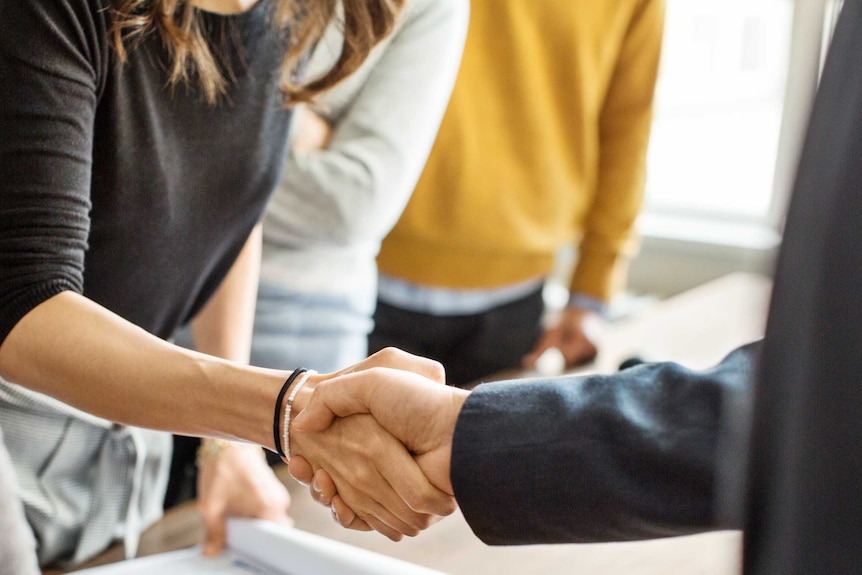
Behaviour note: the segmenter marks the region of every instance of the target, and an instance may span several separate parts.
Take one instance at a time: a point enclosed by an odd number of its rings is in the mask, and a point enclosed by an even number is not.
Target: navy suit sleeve
[[[673,363],[644,364],[610,375],[576,376],[485,384],[475,389],[465,404],[455,429],[451,477],[456,497],[464,515],[476,535],[488,544],[515,544],[614,541],[681,535],[729,526],[718,525],[714,507],[720,419],[727,397],[745,393],[754,373],[759,342],[738,349],[709,371],[694,371]],[[735,451],[732,445],[722,445],[722,451]]]

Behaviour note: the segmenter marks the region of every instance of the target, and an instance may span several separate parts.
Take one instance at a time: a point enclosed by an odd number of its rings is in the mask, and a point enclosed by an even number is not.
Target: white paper
[[[203,573],[219,575],[444,575],[436,571],[377,553],[292,528],[260,520],[232,519],[228,521],[228,548],[220,557],[208,558],[202,556],[200,546],[78,571],[80,575],[198,575]]]
[[[232,545],[242,550],[244,556],[255,558],[259,563],[282,574],[297,575],[444,575],[439,572],[371,551],[270,522],[255,520],[231,519],[228,525],[228,538]]]
[[[274,571],[264,566],[253,563],[234,551],[228,550],[218,557],[210,558],[202,556],[200,546],[176,551],[168,552],[148,557],[115,563],[103,566],[83,570],[76,572],[97,575],[142,575],[147,574],[170,575],[198,575],[202,573],[218,575],[293,575],[287,571]]]

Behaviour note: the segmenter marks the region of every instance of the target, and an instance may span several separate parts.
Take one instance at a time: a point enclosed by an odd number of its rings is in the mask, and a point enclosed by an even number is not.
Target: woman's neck
[[[259,0],[191,0],[190,3],[194,6],[205,11],[226,15],[242,13],[251,9]]]

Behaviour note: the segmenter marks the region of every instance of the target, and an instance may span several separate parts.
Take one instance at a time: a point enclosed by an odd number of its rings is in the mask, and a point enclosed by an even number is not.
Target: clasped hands
[[[336,520],[345,527],[360,530],[376,530],[393,540],[399,540],[405,535],[414,536],[457,508],[449,475],[451,452],[455,423],[468,392],[446,386],[444,369],[439,363],[389,347],[351,367],[336,373],[318,376],[297,404],[299,410],[290,423],[290,473],[297,480],[310,486],[312,497],[322,504],[330,506]]]

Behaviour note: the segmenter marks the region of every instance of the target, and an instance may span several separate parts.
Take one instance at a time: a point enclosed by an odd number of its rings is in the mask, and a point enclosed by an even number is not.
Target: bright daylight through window
[[[662,65],[659,80],[648,168],[647,207],[653,213],[682,213],[762,220],[767,217],[772,199],[774,171],[782,118],[793,23],[793,2],[789,0],[669,0]]]

